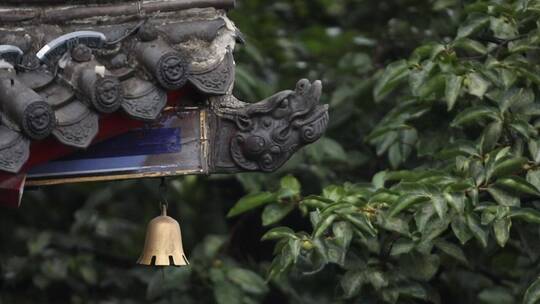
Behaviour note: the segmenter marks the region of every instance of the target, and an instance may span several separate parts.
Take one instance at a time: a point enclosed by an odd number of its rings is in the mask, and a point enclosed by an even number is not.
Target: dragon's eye
[[[285,109],[288,108],[289,102],[289,100],[288,99],[284,99],[280,104],[279,106],[281,109]]]

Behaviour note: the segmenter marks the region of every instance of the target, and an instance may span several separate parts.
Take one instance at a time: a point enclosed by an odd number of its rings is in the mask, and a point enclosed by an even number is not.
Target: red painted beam
[[[0,206],[15,208],[19,207],[24,189],[26,174],[30,169],[36,166],[68,155],[78,151],[77,149],[61,144],[55,139],[51,137],[45,140],[37,142],[32,142],[30,150],[30,158],[18,174],[13,174],[4,172],[0,172]],[[122,113],[116,113],[100,117],[100,123],[99,132],[93,143],[97,143],[102,141],[125,133],[131,130],[142,127],[145,123],[130,118]],[[174,106],[179,104],[186,91],[176,91],[168,93],[168,106]]]

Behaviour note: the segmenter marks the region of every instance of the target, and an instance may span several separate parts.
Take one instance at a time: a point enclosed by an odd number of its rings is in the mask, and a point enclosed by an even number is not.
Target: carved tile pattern
[[[144,96],[139,98],[129,99],[125,99],[122,105],[123,109],[130,115],[133,117],[145,120],[155,120],[159,115],[165,106],[167,102],[167,96],[166,92],[157,88],[155,88],[148,93],[148,94]]]
[[[195,73],[190,77],[190,81],[201,91],[209,94],[221,95],[226,94],[232,84],[234,80],[235,75],[234,64],[234,60],[232,55],[229,51],[222,62],[218,66],[211,70],[199,73]]]
[[[55,126],[55,115],[53,111],[51,106],[47,103],[43,101],[39,101],[31,104],[25,109],[22,124],[23,130],[27,136],[33,139],[38,140],[46,138],[50,134],[52,130]]]
[[[87,148],[98,133],[99,124],[98,117],[95,113],[92,112],[80,121],[74,124],[65,126],[59,126],[53,131],[53,135],[61,142],[67,145],[82,148]]]
[[[14,144],[1,150],[0,151],[0,170],[9,172],[13,173],[17,173],[27,161],[29,157],[29,150],[30,142],[26,139],[21,136],[14,142]]]

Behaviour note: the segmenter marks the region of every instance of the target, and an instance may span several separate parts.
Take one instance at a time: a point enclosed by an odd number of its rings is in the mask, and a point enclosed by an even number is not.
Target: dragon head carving
[[[319,104],[322,88],[322,84],[319,80],[312,83],[305,79],[298,82],[294,91],[289,90],[280,92],[264,100],[241,109],[234,117],[235,122],[238,132],[234,135],[230,146],[232,159],[242,169],[250,171],[274,171],[280,167],[296,152],[305,145],[312,143],[320,138],[326,130],[329,118],[328,111],[328,106]]]

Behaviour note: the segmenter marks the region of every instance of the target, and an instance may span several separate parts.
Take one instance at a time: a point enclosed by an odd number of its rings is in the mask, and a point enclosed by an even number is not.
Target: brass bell
[[[177,221],[167,215],[167,209],[166,205],[162,205],[162,214],[151,221],[148,225],[144,250],[137,263],[142,265],[153,266],[184,266],[189,264],[183,249],[180,225]]]

